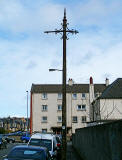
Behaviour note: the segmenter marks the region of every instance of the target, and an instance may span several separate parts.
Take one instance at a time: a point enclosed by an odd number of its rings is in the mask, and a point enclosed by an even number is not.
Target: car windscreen
[[[31,149],[19,148],[15,148],[17,149],[13,149],[8,155],[8,158],[17,159],[31,159],[35,160],[38,159],[45,160],[46,159],[45,156],[46,156],[44,151],[42,150]]]
[[[52,149],[52,140],[44,139],[31,139],[29,143],[29,145],[32,145],[46,147],[50,152]]]

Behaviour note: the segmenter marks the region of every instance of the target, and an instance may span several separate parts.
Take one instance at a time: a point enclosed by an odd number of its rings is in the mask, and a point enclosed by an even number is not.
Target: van
[[[57,149],[57,143],[56,138],[53,134],[43,133],[35,133],[37,134],[33,134],[30,139],[28,143],[28,145],[40,146],[45,147],[48,149],[52,158],[56,158],[58,153],[56,152],[58,152]]]

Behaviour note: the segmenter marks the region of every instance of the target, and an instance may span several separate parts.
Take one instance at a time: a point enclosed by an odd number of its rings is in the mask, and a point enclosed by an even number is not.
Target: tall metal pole
[[[27,133],[29,131],[28,122],[28,91],[26,91],[27,95]]]
[[[56,33],[54,34],[60,33],[62,34],[63,44],[63,77],[62,92],[63,96],[62,103],[62,160],[66,160],[67,146],[67,114],[66,109],[67,111],[66,102],[66,47],[67,33],[72,33],[72,34],[76,33],[74,34],[78,33],[78,31],[71,29],[73,30],[69,30],[67,27],[68,22],[67,24],[66,13],[66,9],[64,9],[64,15],[62,27],[60,30],[55,29],[57,30],[53,31],[46,31],[43,33]]]

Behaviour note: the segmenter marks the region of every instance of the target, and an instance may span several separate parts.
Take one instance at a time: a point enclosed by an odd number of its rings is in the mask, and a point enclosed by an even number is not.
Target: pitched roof
[[[122,98],[122,78],[119,78],[117,79],[103,91],[102,95],[98,98],[102,99],[118,99]]]
[[[32,84],[31,91],[33,93],[45,93],[43,92],[48,93],[61,93],[62,91],[62,85],[60,84]],[[66,88],[67,93],[88,93],[89,91],[89,84],[73,84],[73,86],[69,86],[67,83]],[[95,93],[98,92],[100,93],[105,89],[106,85],[104,84],[94,84],[94,89]]]

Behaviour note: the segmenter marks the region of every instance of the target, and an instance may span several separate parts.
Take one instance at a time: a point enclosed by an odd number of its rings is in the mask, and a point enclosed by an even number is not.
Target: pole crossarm
[[[48,34],[49,33],[55,33],[56,34],[62,32],[68,32],[74,34],[80,33],[76,30],[71,30],[67,29],[69,30],[64,31],[66,30],[59,30],[51,31],[47,31],[43,32]]]
[[[69,39],[67,36],[69,33],[74,34],[80,33],[76,30],[71,29],[73,30],[69,30],[67,27],[67,30],[62,30],[48,31],[43,32],[48,34],[49,33],[53,33],[57,34],[60,33],[62,37],[60,38],[63,39],[63,34],[66,33],[68,34],[65,35],[67,40]]]

